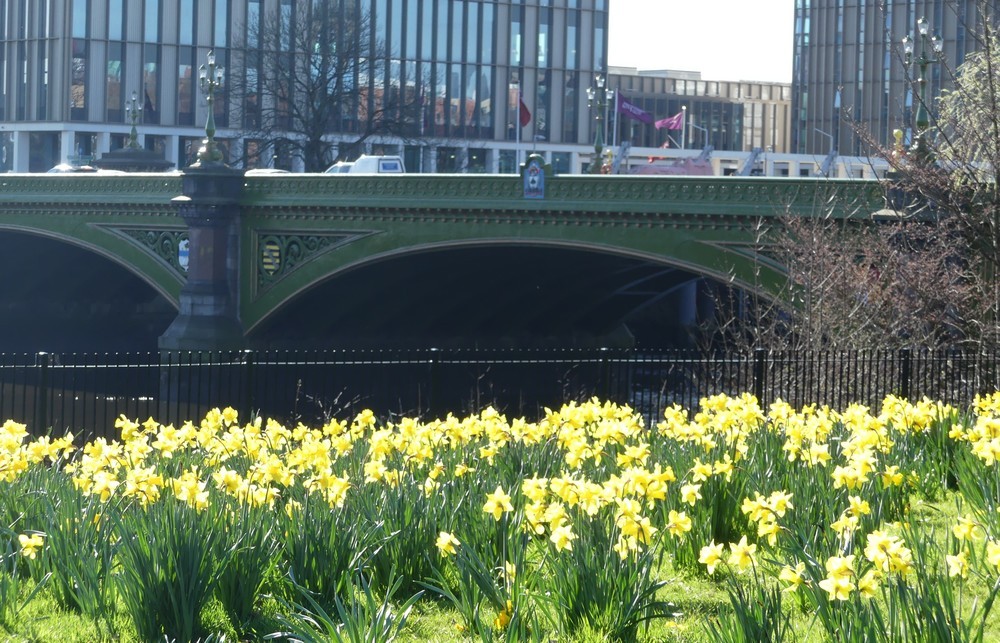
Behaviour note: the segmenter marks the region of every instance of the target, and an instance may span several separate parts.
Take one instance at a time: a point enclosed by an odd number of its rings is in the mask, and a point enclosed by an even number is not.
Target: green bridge
[[[403,328],[445,335],[488,326],[496,336],[528,330],[607,333],[640,310],[668,301],[695,278],[774,295],[785,282],[782,267],[767,252],[784,217],[868,218],[885,204],[883,189],[876,181],[715,177],[550,176],[545,179],[543,198],[525,198],[526,181],[515,175],[287,175],[247,176],[234,172],[189,171],[179,174],[76,175],[0,175],[0,238],[4,238],[7,296],[25,303],[6,302],[8,315],[41,316],[54,299],[80,297],[79,310],[156,310],[170,328],[153,328],[163,349],[236,347],[257,342],[293,344],[296,337],[396,336]],[[70,319],[74,313],[63,305],[58,314]],[[133,306],[125,300],[146,288]],[[142,288],[123,286],[136,278]],[[100,290],[117,289],[114,297]]]

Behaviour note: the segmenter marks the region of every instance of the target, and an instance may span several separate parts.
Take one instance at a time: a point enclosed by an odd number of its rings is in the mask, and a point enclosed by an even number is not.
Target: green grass
[[[728,571],[711,577],[675,570],[667,560],[658,570],[657,577],[667,582],[657,597],[673,605],[674,620],[656,622],[647,629],[640,628],[637,640],[643,643],[708,642],[707,621],[732,610],[725,585]],[[58,643],[142,643],[131,628],[120,604],[116,606],[116,616],[112,622],[118,636],[107,635],[86,617],[59,608],[52,588],[43,588],[25,608],[10,631],[0,631],[0,640],[7,642]],[[432,641],[443,643],[460,643],[475,640],[457,629],[463,618],[448,602],[425,595],[415,606],[398,641],[405,643]],[[951,527],[958,515],[955,494],[948,494],[937,503],[914,501],[907,519],[932,533],[936,544],[947,547]],[[795,595],[788,595],[784,603],[793,628],[792,640],[803,643],[818,643],[830,640],[810,610],[802,610]],[[221,604],[213,599],[201,614],[206,630],[224,636],[226,641],[240,640],[231,629]],[[273,617],[279,608],[275,601],[264,601],[263,616],[258,616],[253,626],[258,635],[244,640],[253,640],[280,628]],[[567,643],[607,643],[606,634],[583,628]],[[985,641],[1000,640],[1000,615],[995,610],[987,620]],[[984,596],[989,589],[984,582],[971,576],[965,589],[972,596]],[[20,588],[23,593],[31,592],[30,580]],[[970,599],[965,606],[967,612],[972,604]]]

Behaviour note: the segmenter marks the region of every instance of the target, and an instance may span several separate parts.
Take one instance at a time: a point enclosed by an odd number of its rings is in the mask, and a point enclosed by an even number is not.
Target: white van
[[[333,174],[346,173],[370,173],[374,174],[387,173],[405,173],[404,163],[400,156],[375,156],[363,155],[353,162],[338,162],[329,167],[325,172]]]

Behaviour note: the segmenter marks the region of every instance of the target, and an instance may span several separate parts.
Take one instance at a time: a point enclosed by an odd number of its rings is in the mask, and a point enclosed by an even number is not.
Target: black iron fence
[[[257,413],[287,423],[314,425],[370,407],[383,417],[406,414],[428,417],[475,412],[491,404],[511,417],[537,417],[543,408],[595,396],[631,406],[654,423],[672,403],[695,409],[701,397],[722,393],[752,392],[765,406],[779,397],[797,407],[810,403],[825,403],[839,409],[855,401],[877,408],[887,393],[915,399],[925,396],[964,406],[977,394],[998,390],[997,354],[899,351],[806,352],[708,355],[677,351],[565,350],[530,351],[436,350],[397,351],[292,351],[119,354],[0,354],[0,418],[26,422],[33,433],[73,431],[91,437],[115,435],[114,420],[121,415],[142,421],[151,416],[161,422],[198,421],[212,407],[233,406],[245,418]]]

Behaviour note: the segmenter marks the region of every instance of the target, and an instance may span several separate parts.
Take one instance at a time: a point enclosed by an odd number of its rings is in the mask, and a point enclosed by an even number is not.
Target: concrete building
[[[942,56],[952,70],[961,64],[968,53],[976,50],[976,34],[982,27],[975,0],[797,0],[795,9],[791,139],[790,152],[823,154],[832,147],[847,155],[866,155],[870,149],[865,135],[887,148],[893,143],[892,131],[899,128],[905,132],[905,144],[911,140],[920,92],[915,82],[920,73],[915,64],[906,65],[902,42],[907,35],[915,42],[914,59],[923,51],[932,56],[930,43],[918,34],[918,20],[925,18],[929,27],[927,36],[938,36],[943,42]],[[933,110],[933,98],[951,86],[949,73],[940,63],[927,66],[927,86],[928,106]]]
[[[700,72],[665,70],[642,71],[630,68],[612,67],[609,71],[609,85],[626,99],[658,120],[684,112],[686,123],[682,130],[657,129],[653,124],[644,124],[635,119],[621,118],[611,126],[617,128],[617,140],[629,139],[634,147],[660,147],[665,143],[672,147],[701,149],[708,145],[719,151],[750,151],[756,148],[782,153],[788,152],[788,131],[791,88],[788,84],[748,81],[719,81],[702,79]]]
[[[126,108],[134,95],[142,111],[138,129],[141,144],[183,168],[192,161],[202,138],[207,106],[198,84],[198,71],[211,49],[225,77],[215,103],[216,135],[232,163],[301,169],[301,162],[274,149],[263,159],[251,137],[247,94],[236,90],[250,85],[245,60],[257,57],[268,70],[280,65],[281,53],[253,42],[246,26],[261,16],[280,16],[293,26],[309,19],[314,5],[347,6],[336,0],[320,3],[297,0],[0,0],[0,171],[44,171],[61,162],[87,160],[123,146],[131,128]],[[407,136],[374,136],[364,140],[365,153],[403,155],[409,171],[512,172],[528,152],[542,152],[558,172],[579,172],[591,162],[596,124],[586,93],[598,73],[607,73],[608,0],[356,0],[355,6],[368,17],[378,43],[376,71],[362,79],[355,114],[373,109],[374,101],[403,86],[427,98],[427,117]],[[608,87],[620,88],[660,118],[682,103],[691,107],[691,147],[702,147],[694,126],[704,128],[716,149],[786,148],[783,106],[788,88],[760,83],[719,83],[658,72],[630,72],[612,71]],[[346,118],[327,135],[336,144],[358,140],[358,119]],[[659,147],[654,127],[637,131],[635,146]],[[532,118],[520,128],[520,97]]]

